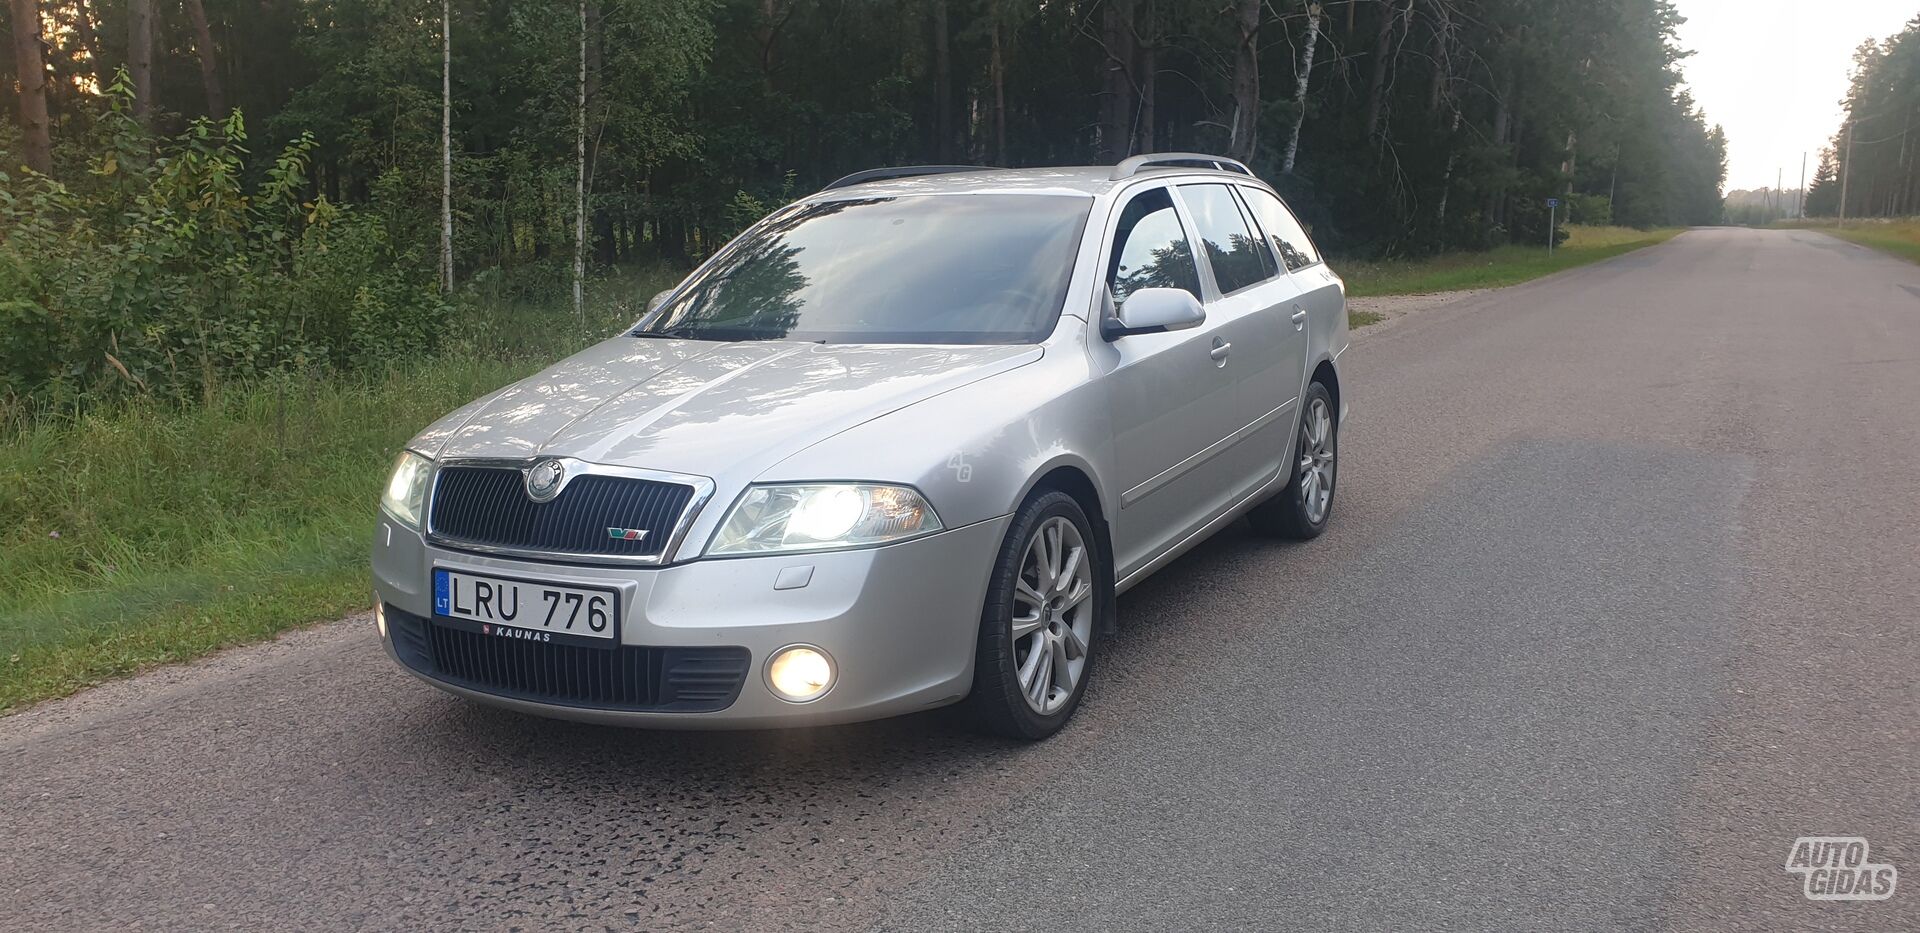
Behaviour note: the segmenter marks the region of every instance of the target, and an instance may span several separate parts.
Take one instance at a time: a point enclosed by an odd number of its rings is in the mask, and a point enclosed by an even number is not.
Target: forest
[[[1807,193],[1806,214],[1816,217],[1907,217],[1920,211],[1920,138],[1909,138],[1920,110],[1920,17],[1916,17],[1899,33],[1883,41],[1867,40],[1855,52],[1852,80],[1843,103],[1847,116],[1821,157]]]
[[[957,162],[1014,166],[1109,163],[1142,151],[1197,150],[1242,158],[1283,193],[1332,255],[1373,259],[1539,242],[1547,233],[1546,198],[1563,198],[1574,222],[1644,227],[1717,222],[1726,143],[1683,89],[1670,0],[243,0],[8,0],[0,141],[0,404],[44,410],[115,397],[208,398],[222,381],[379,367],[431,350],[477,296],[537,303],[560,315],[630,268],[685,268],[762,214],[847,172],[880,165]],[[1855,200],[1894,210],[1912,193],[1907,149],[1879,140],[1911,116],[1877,97],[1915,57],[1905,36],[1876,49],[1856,86]]]

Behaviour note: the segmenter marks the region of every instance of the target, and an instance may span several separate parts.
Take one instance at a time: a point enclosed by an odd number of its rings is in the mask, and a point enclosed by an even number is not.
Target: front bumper
[[[583,721],[660,728],[748,728],[845,722],[904,714],[956,702],[969,690],[981,609],[993,561],[1010,515],[886,547],[812,554],[701,560],[672,566],[635,568],[583,566],[493,558],[439,548],[384,516],[375,536],[372,561],[377,599],[422,624],[432,625],[432,570],[441,567],[552,583],[612,588],[620,593],[620,641],[623,653],[647,658],[724,657],[744,648],[746,668],[731,704],[707,712],[613,708],[571,701],[554,702],[447,676],[411,642],[396,648],[393,630],[382,633],[387,652],[404,668],[450,693],[522,712]],[[802,705],[781,700],[766,684],[765,665],[775,651],[795,643],[820,647],[835,660],[836,681],[826,695]],[[799,567],[812,568],[805,586],[774,589],[784,570],[791,585]]]

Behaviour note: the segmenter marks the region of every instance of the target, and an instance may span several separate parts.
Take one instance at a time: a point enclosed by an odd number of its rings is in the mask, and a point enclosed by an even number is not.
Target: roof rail
[[[822,191],[832,190],[868,182],[892,179],[961,172],[981,171],[990,170],[991,166],[965,165],[918,165],[914,166],[887,167],[864,170],[844,176],[825,186]]]
[[[1114,181],[1131,177],[1143,168],[1164,166],[1169,167],[1198,167],[1238,173],[1252,177],[1253,173],[1241,162],[1223,157],[1205,154],[1182,152],[1164,152],[1143,154],[1130,157],[1116,164],[1108,179]]]

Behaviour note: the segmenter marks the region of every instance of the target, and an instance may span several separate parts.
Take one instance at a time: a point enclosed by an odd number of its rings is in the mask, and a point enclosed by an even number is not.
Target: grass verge
[[[1568,238],[1549,255],[1543,245],[1506,245],[1487,252],[1449,253],[1423,259],[1339,262],[1333,265],[1346,281],[1349,297],[1363,297],[1414,294],[1511,285],[1667,241],[1680,232],[1680,227],[1643,230],[1621,227],[1568,226]],[[1351,327],[1361,323],[1350,318]]]
[[[599,285],[595,319],[582,321],[563,309],[506,305],[482,306],[460,319],[460,330],[439,355],[403,369],[355,376],[322,376],[225,387],[211,405],[188,409],[140,404],[77,416],[43,418],[0,435],[0,713],[158,663],[182,660],[365,607],[370,589],[366,565],[378,491],[394,454],[414,432],[447,411],[622,327],[674,273],[653,270]]]
[[[1913,217],[1887,220],[1875,219],[1852,221],[1845,227],[1834,226],[1830,223],[1800,225],[1916,263],[1920,263],[1920,220]]]

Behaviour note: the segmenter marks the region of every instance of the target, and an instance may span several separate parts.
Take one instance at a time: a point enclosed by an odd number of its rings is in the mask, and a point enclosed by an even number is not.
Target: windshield
[[[1036,342],[1057,322],[1091,199],[1056,195],[917,195],[796,205],[775,214],[732,245],[678,295],[644,319],[633,335],[720,340],[798,339],[837,342],[975,344]]]

